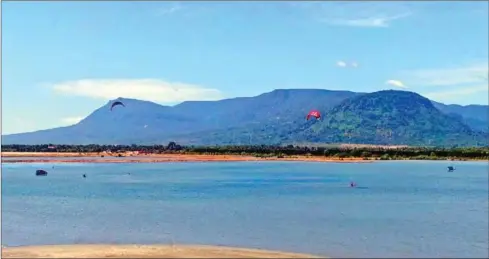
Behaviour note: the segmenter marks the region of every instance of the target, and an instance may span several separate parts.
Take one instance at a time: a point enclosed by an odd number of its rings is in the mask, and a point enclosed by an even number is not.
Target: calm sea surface
[[[54,164],[2,164],[2,245],[10,246],[27,245],[88,243],[181,243],[239,246],[309,253],[340,257],[488,257],[489,242],[488,221],[488,162],[405,161],[357,164],[276,162],[121,164],[84,164],[80,163]],[[46,169],[50,174],[46,177],[34,177],[35,169]],[[445,168],[450,165],[456,166],[456,171],[448,173]],[[349,181],[356,181],[359,188],[349,188]]]

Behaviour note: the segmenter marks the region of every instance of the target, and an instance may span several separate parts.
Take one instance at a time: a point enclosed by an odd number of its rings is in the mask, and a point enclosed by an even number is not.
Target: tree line
[[[35,145],[2,145],[2,152],[40,152],[99,153],[101,156],[105,154],[118,154],[118,156],[129,151],[136,151],[140,153],[155,154],[173,154],[178,153],[182,154],[245,155],[251,155],[259,157],[313,156],[335,157],[340,159],[352,157],[359,158],[381,160],[414,159],[425,159],[429,160],[446,159],[485,159],[489,160],[489,147],[464,147],[448,148],[426,147],[398,147],[394,148],[390,147],[344,147],[340,146],[324,147],[298,146],[291,145],[283,146],[278,145],[274,146],[268,145],[239,145],[217,146],[183,146],[171,141],[168,145],[98,145],[94,144],[86,145],[55,145],[51,144]]]

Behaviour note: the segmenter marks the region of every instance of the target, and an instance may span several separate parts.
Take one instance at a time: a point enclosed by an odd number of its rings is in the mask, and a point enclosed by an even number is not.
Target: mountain
[[[242,127],[274,123],[278,121],[284,122],[303,117],[310,109],[317,108],[327,110],[345,99],[360,94],[348,91],[333,91],[313,89],[280,89],[254,97],[244,97],[214,101],[187,101],[172,107],[164,106],[151,102],[125,98],[117,98],[106,103],[77,124],[72,126],[25,133],[14,134],[2,136],[2,144],[39,144],[44,143],[89,144],[94,143],[103,144],[122,144],[126,143],[143,144],[167,143],[175,135],[211,130],[226,129],[232,127]],[[116,101],[124,102],[125,107],[117,106],[110,112],[110,104]]]
[[[346,99],[322,115],[323,119],[319,121],[306,121],[302,118],[298,121],[287,124],[282,123],[266,124],[255,127],[237,127],[224,130],[184,134],[174,137],[176,141],[192,143],[214,144],[251,143],[255,144],[314,143],[346,143],[420,145],[482,145],[486,143],[487,135],[472,129],[464,123],[461,115],[455,116],[437,110],[431,101],[415,93],[403,91],[395,91],[391,90],[359,95]]]
[[[436,102],[433,102],[434,106],[441,111],[447,114],[450,114],[454,116],[460,116],[464,122],[468,125],[473,129],[481,131],[488,132],[489,130],[489,109],[487,105],[471,105],[463,106],[454,104],[448,105]]]
[[[469,106],[454,106],[433,102],[414,93],[395,91],[383,91],[370,94],[345,91],[336,91],[313,89],[280,89],[253,97],[243,97],[214,101],[189,101],[173,106],[164,106],[151,102],[125,98],[118,98],[97,109],[79,123],[71,126],[26,133],[14,134],[2,136],[2,144],[39,144],[43,143],[88,144],[159,144],[174,140],[183,144],[236,144],[240,143],[267,144],[300,141],[324,141],[345,140],[339,135],[344,135],[344,130],[360,128],[366,122],[370,131],[374,119],[364,120],[373,114],[362,114],[362,107],[386,113],[395,118],[409,116],[409,109],[401,109],[399,104],[392,109],[385,106],[392,101],[393,93],[410,95],[404,99],[409,107],[423,104],[424,109],[417,112],[418,117],[409,117],[410,124],[402,126],[404,132],[416,132],[412,138],[405,134],[395,139],[399,142],[416,143],[428,140],[445,133],[455,134],[457,130],[464,134],[482,128],[483,122],[482,109]],[[426,126],[427,133],[420,134],[419,125],[424,125],[425,121],[454,121],[454,126],[450,126],[448,132]],[[313,121],[305,122],[304,117],[310,109],[319,109],[323,114],[328,124],[321,126]],[[110,112],[110,104],[115,101],[122,101],[126,107],[117,106]],[[375,107],[366,106],[367,101],[361,101],[364,96],[371,100],[375,99]],[[341,117],[344,112],[354,113],[355,116],[348,120]],[[370,142],[385,142],[385,139],[369,138]],[[404,123],[404,121],[390,121],[382,120],[382,123]],[[477,122],[472,129],[467,126],[471,120]],[[364,139],[350,137],[348,141],[360,141]],[[429,111],[431,116],[421,116],[424,111]],[[320,135],[310,134],[311,130],[320,132]],[[348,103],[354,100],[363,104]],[[396,125],[391,125],[389,129],[394,129]],[[378,102],[384,103],[383,107]]]
[[[205,122],[214,122],[218,128],[225,128],[253,124],[274,123],[278,120],[285,121],[292,121],[298,118],[302,118],[306,113],[312,109],[328,110],[345,99],[362,94],[348,91],[335,91],[312,89],[279,89],[271,92],[262,94],[255,97],[245,97],[221,100],[219,101],[192,101],[184,102],[174,107],[177,110],[186,114],[191,114],[202,119]]]
[[[2,143],[36,144],[45,143],[61,144],[59,143],[74,144],[107,143],[117,144],[137,142],[141,136],[151,139],[156,139],[173,132],[185,132],[190,129],[196,123],[195,118],[181,113],[168,106],[164,106],[151,102],[125,98],[118,98],[97,109],[84,119],[78,123],[71,126],[26,133],[14,134],[2,136]],[[126,107],[116,106],[112,112],[109,107],[113,101],[122,101]]]

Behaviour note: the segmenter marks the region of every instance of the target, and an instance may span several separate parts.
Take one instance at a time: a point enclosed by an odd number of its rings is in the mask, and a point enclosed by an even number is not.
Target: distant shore
[[[12,159],[2,160],[2,163],[153,163],[176,162],[227,162],[250,161],[290,161],[313,162],[355,163],[365,163],[374,162],[371,160],[366,160],[362,158],[342,158],[311,156],[298,156],[276,157],[259,157],[247,155],[216,155],[194,154],[146,154],[142,155],[131,152],[120,153],[120,157],[116,154],[84,153],[65,153],[43,152],[2,152],[2,157]]]
[[[2,248],[2,258],[325,258],[312,255],[274,251],[254,249],[249,249],[229,247],[215,246],[186,245],[102,245],[52,245],[38,246],[10,247]]]

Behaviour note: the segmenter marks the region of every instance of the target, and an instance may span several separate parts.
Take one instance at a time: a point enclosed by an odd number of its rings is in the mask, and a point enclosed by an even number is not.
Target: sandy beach
[[[249,161],[293,161],[316,162],[356,163],[363,163],[374,162],[371,160],[364,160],[361,158],[345,158],[343,159],[327,157],[309,156],[295,156],[279,158],[277,157],[259,157],[243,155],[214,155],[192,154],[148,154],[142,155],[131,152],[121,153],[122,157],[120,157],[116,154],[86,153],[65,153],[21,152],[2,152],[1,156],[11,158],[7,160],[2,160],[2,163],[47,163],[51,162],[62,163],[147,163],[178,162],[226,162]],[[103,154],[103,159],[100,158]]]
[[[263,250],[215,246],[179,245],[48,245],[44,246],[7,247],[2,249],[2,258],[322,258],[317,256],[284,252]]]

